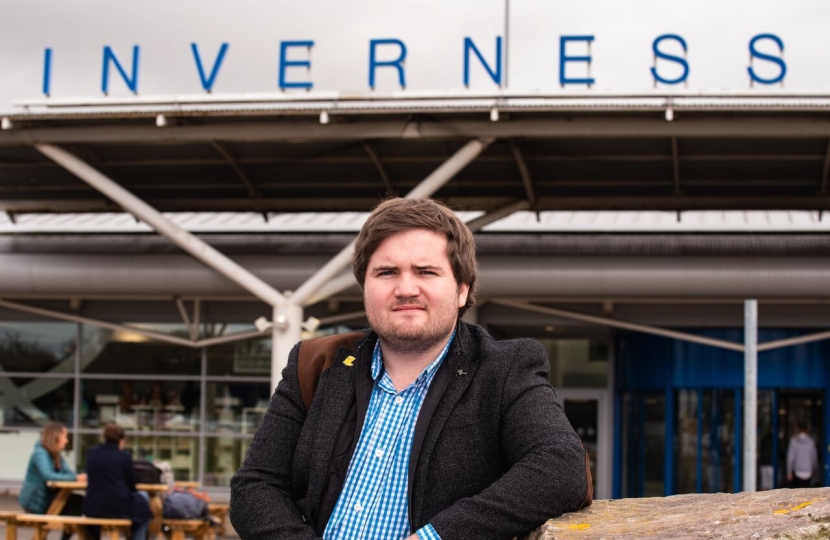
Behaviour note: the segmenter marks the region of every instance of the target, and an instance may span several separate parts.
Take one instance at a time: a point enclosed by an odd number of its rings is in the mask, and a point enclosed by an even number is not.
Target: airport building
[[[336,3],[248,2],[243,9],[218,0],[75,5],[44,0],[0,7],[8,31],[0,34],[0,443],[0,484],[19,485],[40,426],[51,419],[67,424],[72,436],[72,459],[77,468],[107,420],[124,425],[133,455],[169,461],[178,479],[197,480],[221,493],[239,466],[293,344],[301,338],[366,327],[360,290],[348,270],[351,243],[370,210],[387,195],[436,198],[452,206],[476,233],[480,265],[479,303],[466,317],[499,338],[534,337],[549,351],[552,383],[591,456],[598,499],[783,487],[787,443],[799,422],[807,422],[819,448],[823,485],[830,485],[830,231],[828,181],[830,174],[830,69],[822,61],[830,7],[814,0],[792,8],[772,1],[723,3],[506,0]]]

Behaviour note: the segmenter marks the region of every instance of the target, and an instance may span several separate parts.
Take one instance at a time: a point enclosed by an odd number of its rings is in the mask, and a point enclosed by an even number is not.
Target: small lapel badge
[[[355,360],[356,360],[355,357],[350,355],[343,361],[343,364],[349,367],[352,367]]]
[[[461,377],[462,376],[466,376],[468,372],[467,371],[463,369],[459,369],[458,371],[457,369],[457,376]]]

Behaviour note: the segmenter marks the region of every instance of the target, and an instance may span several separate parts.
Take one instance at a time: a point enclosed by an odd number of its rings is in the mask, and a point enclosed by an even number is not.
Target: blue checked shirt
[[[414,382],[402,391],[397,392],[390,378],[383,368],[380,340],[376,344],[373,355],[371,373],[375,382],[365,420],[356,449],[351,461],[344,486],[323,535],[325,540],[401,540],[410,535],[407,486],[409,462],[416,421],[425,396],[439,366],[446,356],[455,333],[451,337],[440,354],[420,375]],[[442,540],[430,523],[416,532],[420,540]]]

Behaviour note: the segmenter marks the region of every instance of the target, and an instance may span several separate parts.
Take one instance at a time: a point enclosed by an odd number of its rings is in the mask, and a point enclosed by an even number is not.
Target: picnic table
[[[149,525],[149,531],[151,535],[157,534],[161,531],[162,521],[162,505],[160,494],[165,493],[169,490],[168,484],[148,484],[140,483],[135,485],[137,490],[147,492],[150,497],[150,506],[153,516]],[[48,481],[46,486],[59,490],[46,512],[47,515],[58,515],[64,507],[72,492],[77,490],[81,491],[87,489],[87,481]]]

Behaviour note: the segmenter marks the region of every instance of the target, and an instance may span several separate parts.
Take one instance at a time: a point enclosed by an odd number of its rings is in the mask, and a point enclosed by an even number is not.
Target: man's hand
[[[413,534],[406,538],[405,540],[418,540],[418,537],[416,533],[413,533]]]
[[[87,475],[86,473],[81,473],[76,475],[76,481],[81,482],[85,482],[88,480]]]

